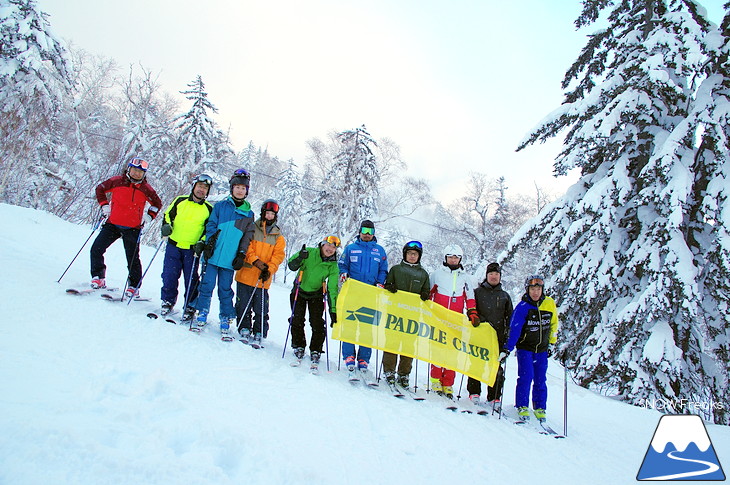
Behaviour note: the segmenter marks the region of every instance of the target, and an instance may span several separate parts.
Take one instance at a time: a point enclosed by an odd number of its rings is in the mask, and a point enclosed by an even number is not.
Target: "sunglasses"
[[[264,203],[263,207],[261,208],[265,211],[272,211],[278,213],[279,209],[279,207],[278,203],[271,201]]]
[[[408,248],[417,249],[422,250],[423,246],[421,242],[417,241],[411,241],[407,243],[406,243],[405,247]]]
[[[530,287],[543,287],[544,285],[544,281],[541,279],[531,279],[530,281],[529,279],[527,286]]]
[[[144,171],[148,171],[149,163],[143,159],[139,158],[133,158],[129,163],[129,167],[134,167],[140,169]]]
[[[205,174],[201,174],[196,177],[193,181],[193,183],[197,183],[200,182],[204,183],[208,185],[212,185],[213,181],[211,177],[209,175]]]
[[[364,235],[374,235],[374,228],[364,227],[359,231]]]
[[[336,236],[326,236],[323,241],[327,243],[332,244],[336,247],[340,247],[341,242],[339,238]]]

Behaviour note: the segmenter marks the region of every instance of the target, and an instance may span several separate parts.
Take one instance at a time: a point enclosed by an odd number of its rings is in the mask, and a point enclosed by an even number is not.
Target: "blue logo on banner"
[[[693,415],[664,415],[660,420],[636,478],[640,480],[665,481],[674,480],[703,481],[722,481],[726,478],[703,422],[699,416]]]

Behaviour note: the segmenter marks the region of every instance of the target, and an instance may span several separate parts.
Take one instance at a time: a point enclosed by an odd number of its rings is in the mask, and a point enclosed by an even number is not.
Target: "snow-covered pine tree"
[[[709,397],[715,404],[715,423],[730,424],[730,411],[725,404],[730,402],[730,250],[730,235],[728,231],[730,208],[730,191],[727,184],[730,179],[730,1],[725,4],[726,14],[720,26],[707,35],[706,49],[709,60],[706,65],[705,78],[699,87],[688,122],[689,126],[701,125],[704,129],[693,165],[694,186],[689,213],[690,223],[688,227],[687,238],[693,251],[699,272],[697,279],[702,296],[702,304],[698,319],[705,322],[706,352],[709,360],[705,362],[705,372],[708,376],[711,391]]]
[[[209,100],[202,78],[198,75],[195,80],[188,85],[189,89],[181,92],[193,103],[190,110],[176,118],[181,165],[178,169],[179,177],[183,180],[190,180],[197,174],[206,173],[214,177],[216,181],[216,186],[227,186],[231,174],[226,170],[229,165],[226,161],[231,158],[234,154],[228,142],[228,137],[218,128],[216,123],[209,117],[209,112],[217,113],[217,109]]]
[[[59,175],[45,168],[42,162],[44,157],[38,152],[52,144],[60,107],[64,105],[64,99],[71,94],[70,58],[64,45],[51,33],[47,15],[38,9],[35,0],[0,0],[0,97],[3,101],[0,105],[0,201],[20,203],[36,200],[37,193],[49,183],[58,187]]]
[[[379,198],[380,182],[380,173],[377,160],[372,150],[376,143],[363,126],[338,133],[336,137],[340,144],[340,149],[329,172],[325,174],[325,179],[321,181],[319,193],[312,209],[312,222],[323,234],[335,234],[342,238],[357,228],[363,219],[371,218],[378,213],[377,202]]]
[[[698,278],[700,271],[695,255],[705,250],[686,237],[693,223],[689,209],[695,189],[695,129],[687,119],[695,91],[693,80],[706,60],[703,42],[710,25],[694,0],[630,0],[614,4],[605,0],[585,0],[576,27],[590,25],[609,5],[608,27],[591,35],[580,56],[566,74],[562,87],[567,90],[564,104],[540,124],[520,145],[519,149],[568,129],[563,150],[556,159],[555,172],[560,175],[575,167],[581,168],[582,178],[559,200],[549,205],[511,240],[507,257],[526,244],[538,242],[544,251],[542,270],[550,283],[549,291],[560,303],[563,326],[560,335],[560,355],[566,359],[582,384],[600,386],[623,399],[637,403],[645,399],[700,399],[708,391],[703,360],[702,290]]]
[[[305,205],[301,177],[293,160],[289,160],[287,167],[283,172],[279,174],[275,189],[275,197],[280,206],[280,210],[278,215],[279,225],[286,239],[286,252],[287,259],[294,253],[300,250],[302,244],[311,244],[308,238],[312,235],[304,226],[304,209]]]

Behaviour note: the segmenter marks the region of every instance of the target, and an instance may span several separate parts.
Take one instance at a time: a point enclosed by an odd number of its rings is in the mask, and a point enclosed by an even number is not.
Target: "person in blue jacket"
[[[544,279],[539,275],[531,275],[525,281],[525,293],[511,315],[509,337],[500,357],[500,361],[504,360],[515,347],[517,348],[518,374],[515,395],[515,402],[520,420],[529,421],[529,407],[530,390],[532,386],[532,400],[534,416],[540,421],[545,421],[548,391],[546,380],[548,357],[552,354],[551,345],[556,344],[559,321],[555,301],[544,293]]]
[[[383,247],[378,244],[375,235],[375,230],[373,222],[365,219],[361,224],[358,236],[355,241],[347,246],[338,262],[341,283],[350,278],[372,285],[383,285],[388,272],[387,254]],[[367,370],[372,352],[368,347],[360,346],[356,357],[355,352],[355,344],[343,342],[342,347],[343,358],[348,371],[354,372],[356,366],[362,373]]]
[[[248,247],[254,232],[254,215],[249,203],[245,199],[249,193],[250,183],[250,175],[245,169],[238,169],[230,179],[230,196],[216,203],[206,225],[205,232],[205,241],[199,241],[195,246],[196,254],[203,254],[204,269],[196,300],[192,306],[199,312],[195,323],[200,329],[206,325],[213,291],[217,280],[219,304],[220,331],[224,337],[229,334],[230,323],[236,323],[236,311],[233,303],[234,293],[232,287],[235,271],[242,267]]]

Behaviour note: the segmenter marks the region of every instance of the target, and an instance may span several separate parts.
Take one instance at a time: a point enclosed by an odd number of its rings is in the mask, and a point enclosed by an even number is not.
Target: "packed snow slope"
[[[535,427],[518,427],[510,419],[446,412],[443,399],[431,396],[424,402],[396,399],[384,391],[352,386],[337,368],[338,342],[329,341],[330,372],[310,376],[307,367],[290,368],[290,352],[282,359],[282,347],[287,334],[288,284],[272,287],[271,330],[265,349],[255,350],[238,342],[222,343],[213,327],[199,336],[182,326],[147,319],[145,314],[158,308],[162,254],[155,259],[141,290],[153,302],[111,303],[96,296],[68,296],[63,289],[88,282],[88,245],[60,284],[55,282],[92,229],[71,224],[43,212],[0,204],[0,217],[6,225],[0,236],[2,315],[0,348],[0,484],[235,484],[450,483],[631,484],[636,476],[659,419],[659,412],[622,404],[569,383],[568,390],[568,438],[560,440],[538,434]],[[563,430],[563,372],[559,364],[552,361],[549,371],[549,423],[557,430]],[[126,275],[121,240],[107,252],[108,280],[114,286],[123,285]],[[721,463],[730,467],[730,428],[706,425]],[[509,359],[505,401],[511,405],[514,395],[515,359]],[[426,364],[418,365],[419,387],[425,388]],[[155,248],[142,247],[143,268],[149,261]]]

